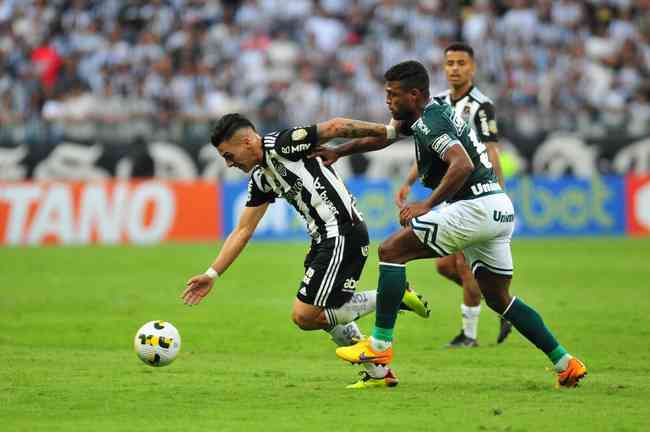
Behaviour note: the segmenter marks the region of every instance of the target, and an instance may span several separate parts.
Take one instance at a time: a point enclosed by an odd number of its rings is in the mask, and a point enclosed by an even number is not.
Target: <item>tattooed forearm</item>
[[[386,129],[384,125],[374,123],[351,120],[345,120],[337,132],[343,137],[348,138],[378,137],[385,136],[386,134]]]
[[[386,129],[385,125],[369,122],[355,120],[342,118],[336,118],[325,122],[318,124],[318,133],[321,140],[336,138],[351,138],[374,137],[386,137]]]

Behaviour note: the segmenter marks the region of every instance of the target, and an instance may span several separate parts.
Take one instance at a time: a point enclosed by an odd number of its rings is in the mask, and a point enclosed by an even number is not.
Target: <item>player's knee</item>
[[[296,326],[303,330],[309,330],[313,329],[313,320],[310,319],[310,317],[304,315],[296,311],[292,311],[292,320]]]
[[[386,262],[391,263],[395,261],[397,257],[397,255],[392,247],[388,241],[384,241],[378,248],[378,254],[380,262]]]
[[[484,290],[483,295],[485,302],[491,309],[500,314],[502,314],[506,309],[509,303],[508,294],[506,293],[489,291],[485,292]]]
[[[477,281],[486,303],[491,309],[500,314],[504,312],[512,300],[508,289],[510,281],[509,277],[496,275],[483,269],[479,269],[476,274],[476,279]]]

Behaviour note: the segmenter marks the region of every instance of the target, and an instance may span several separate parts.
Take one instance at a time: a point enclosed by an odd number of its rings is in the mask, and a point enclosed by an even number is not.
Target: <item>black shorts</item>
[[[368,252],[369,238],[366,224],[360,221],[345,235],[327,239],[317,244],[313,243],[304,263],[305,273],[296,297],[303,302],[316,306],[338,308],[348,301],[353,295],[367,258]]]

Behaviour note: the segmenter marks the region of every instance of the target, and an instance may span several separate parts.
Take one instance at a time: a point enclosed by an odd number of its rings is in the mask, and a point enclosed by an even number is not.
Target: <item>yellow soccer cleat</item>
[[[587,368],[581,361],[576,358],[571,358],[566,369],[564,371],[557,373],[557,387],[563,386],[564,387],[577,387],[580,380],[587,375]]]
[[[398,385],[399,381],[397,377],[394,373],[392,369],[388,369],[386,376],[382,378],[373,378],[365,371],[359,372],[362,377],[360,380],[353,384],[346,386],[346,388],[351,389],[364,389],[376,387],[394,387]]]
[[[421,295],[416,292],[411,288],[407,282],[406,290],[402,299],[400,306],[400,310],[407,310],[415,313],[420,316],[424,318],[429,318],[431,311],[428,301]]]
[[[369,338],[350,346],[340,347],[336,349],[336,355],[340,358],[353,364],[368,363],[372,363],[380,365],[387,365],[392,361],[393,353],[392,347],[390,347],[384,351],[376,352],[372,349]]]

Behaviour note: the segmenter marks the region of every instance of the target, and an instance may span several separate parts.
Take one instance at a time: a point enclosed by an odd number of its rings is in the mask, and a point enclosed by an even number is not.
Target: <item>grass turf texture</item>
[[[0,429],[4,431],[52,431],[181,430],[185,431],[294,430],[356,430],[383,425],[382,430],[543,431],[645,430],[650,416],[650,331],[645,323],[650,312],[648,293],[650,250],[649,240],[607,239],[518,240],[513,244],[516,272],[512,291],[538,310],[563,344],[586,362],[590,373],[579,389],[555,389],[546,357],[515,332],[503,346],[492,346],[497,334],[497,317],[484,305],[479,330],[480,349],[450,351],[441,348],[460,328],[459,305],[462,291],[436,275],[431,261],[410,264],[406,273],[413,286],[428,297],[434,309],[429,320],[403,314],[397,322],[395,368],[402,382],[396,389],[346,390],[343,386],[355,380],[358,369],[336,359],[333,344],[323,332],[301,332],[290,321],[290,307],[300,279],[306,244],[252,243],[201,306],[184,307],[178,297],[187,278],[207,267],[217,249],[214,245],[169,245],[152,247],[0,248],[0,346]],[[131,350],[134,333],[144,322],[155,319],[171,320],[181,332],[183,348],[174,364],[158,369],[143,365]],[[360,283],[361,290],[376,286],[377,262],[373,252]],[[364,332],[371,330],[372,316],[359,321]]]

